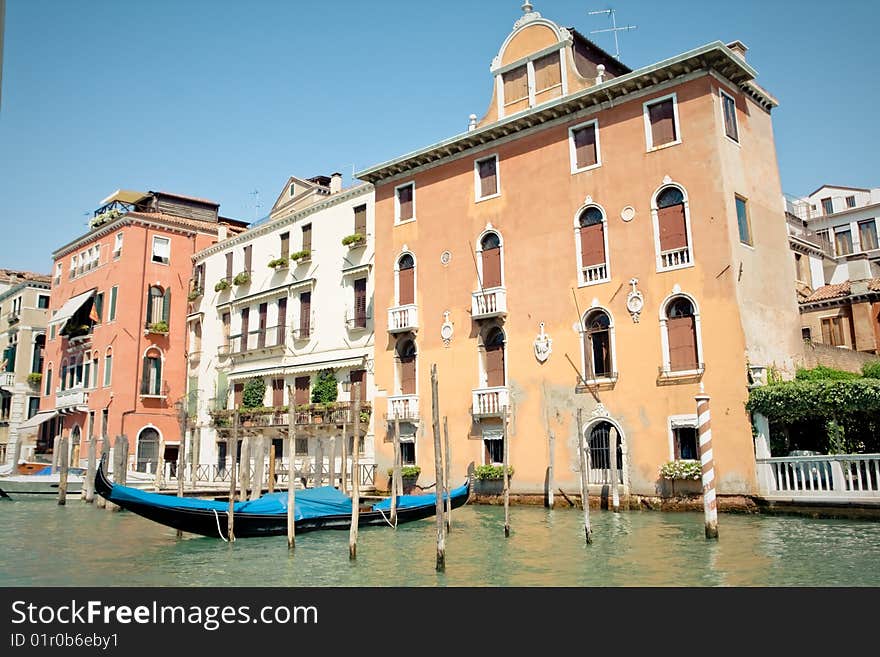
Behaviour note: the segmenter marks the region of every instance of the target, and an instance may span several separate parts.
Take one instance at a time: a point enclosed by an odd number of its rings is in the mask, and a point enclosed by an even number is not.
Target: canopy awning
[[[18,429],[19,431],[29,429],[34,429],[44,422],[58,416],[58,412],[55,410],[50,410],[46,411],[40,411],[30,418],[19,424]]]
[[[48,322],[50,326],[62,324],[71,318],[85,303],[93,298],[97,288],[92,289],[69,299],[53,317]]]
[[[129,204],[133,204],[146,196],[146,193],[132,190],[122,190],[120,189],[101,201],[99,205],[103,206],[115,201]]]

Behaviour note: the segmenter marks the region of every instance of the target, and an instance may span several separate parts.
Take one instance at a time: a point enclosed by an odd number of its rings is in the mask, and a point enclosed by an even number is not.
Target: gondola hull
[[[125,509],[158,523],[186,532],[210,537],[228,539],[228,525],[226,512],[217,508],[209,509],[160,506],[114,494],[114,489],[122,489],[108,480],[99,465],[95,481],[95,489],[98,494]],[[287,535],[287,513],[263,514],[240,512],[234,514],[234,535],[236,539],[240,538],[281,535]],[[296,519],[295,528],[297,533],[328,529],[348,530],[351,525],[351,513],[346,513]],[[401,524],[435,516],[434,496],[426,495],[426,504],[398,508],[396,521]],[[390,512],[372,509],[359,511],[358,527],[391,525]],[[458,508],[468,501],[467,485],[450,492],[451,508]]]

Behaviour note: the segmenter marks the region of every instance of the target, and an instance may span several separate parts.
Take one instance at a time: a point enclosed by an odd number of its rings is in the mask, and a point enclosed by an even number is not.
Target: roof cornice
[[[357,178],[376,184],[415,169],[433,165],[471,149],[486,146],[492,142],[560,119],[565,120],[575,113],[602,105],[631,94],[651,92],[653,87],[702,71],[714,70],[753,98],[767,111],[778,105],[776,100],[751,82],[758,74],[753,68],[719,40],[674,57],[611,79],[583,90],[528,109],[477,129],[460,134],[432,145],[371,167],[355,174]]]

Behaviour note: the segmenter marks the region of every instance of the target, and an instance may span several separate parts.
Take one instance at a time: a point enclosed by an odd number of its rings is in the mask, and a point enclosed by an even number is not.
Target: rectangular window
[[[109,354],[105,356],[103,387],[108,387],[111,385],[112,373],[112,355]]]
[[[299,335],[300,339],[305,339],[310,336],[311,306],[311,292],[305,292],[300,294],[300,318]]]
[[[750,224],[746,199],[736,196],[735,201],[739,236],[741,243],[750,245],[753,243],[752,238]]]
[[[252,245],[248,245],[243,248],[244,271],[250,272],[252,264]]]
[[[573,127],[569,129],[569,142],[571,161],[571,169],[573,173],[591,168],[600,164],[600,159],[598,137],[598,124],[595,120],[588,123]]]
[[[535,79],[535,86],[536,94],[560,85],[562,81],[561,77],[560,56],[560,52],[555,52],[534,60],[533,64]]]
[[[828,317],[821,320],[822,338],[824,344],[832,346],[845,346],[843,322],[841,317]]]
[[[856,199],[854,195],[851,195],[846,197],[846,204],[847,208],[852,208],[856,207]]]
[[[272,403],[273,407],[282,407],[284,404],[284,379],[272,379]]]
[[[312,224],[310,223],[302,226],[302,250],[304,251],[311,252],[312,248]]]
[[[118,290],[118,286],[113,286],[110,291],[110,303],[108,317],[108,322],[115,320],[116,316],[116,310]]]
[[[47,397],[51,394],[52,388],[52,376],[53,372],[51,368],[48,368],[46,374],[45,389],[44,393]]]
[[[114,259],[120,257],[123,244],[123,232],[118,232],[115,236],[113,255]]]
[[[495,196],[499,193],[497,169],[498,159],[496,154],[487,158],[480,159],[475,161],[475,197],[478,200]]]
[[[835,229],[835,251],[838,256],[851,254],[853,251],[852,235],[849,226]]]
[[[297,454],[304,454],[304,455],[308,453],[308,438],[295,438],[295,450]]]
[[[873,218],[869,220],[859,222],[859,234],[862,252],[863,251],[878,249],[878,237],[877,233],[876,222]]]
[[[233,255],[232,251],[225,253],[226,263],[226,277],[227,281],[231,282],[233,275]]]
[[[726,136],[738,142],[738,127],[737,122],[735,101],[733,97],[723,91],[720,91],[723,111],[725,132]]]
[[[27,419],[29,419],[35,415],[39,411],[40,401],[40,397],[28,397],[28,404]]]
[[[48,309],[49,307],[50,297],[47,295],[39,295],[37,302],[37,309]]]
[[[506,105],[528,98],[528,78],[527,67],[524,65],[502,74],[504,97],[504,104]]]
[[[95,433],[95,411],[89,411],[88,431],[87,435],[89,441],[93,440]]]
[[[696,427],[678,427],[673,429],[674,457],[677,460],[700,460],[700,455],[698,445],[698,433]]]
[[[354,281],[354,326],[357,328],[365,328],[367,319],[366,306],[366,288],[367,278],[361,278]]]
[[[102,409],[102,418],[101,437],[106,438],[109,434],[109,409]]]
[[[366,218],[367,209],[367,205],[361,205],[354,208],[354,233],[359,235],[366,236],[367,232],[367,216]]]
[[[104,293],[102,292],[95,295],[93,305],[94,313],[89,317],[98,324],[102,321],[103,313],[104,297]]]
[[[62,276],[63,267],[61,263],[57,263],[56,266],[54,282],[55,285],[59,284]]]
[[[669,97],[644,104],[644,114],[646,125],[646,135],[649,150],[668,144],[679,142],[676,98],[675,93]]]
[[[289,232],[285,232],[280,235],[280,258],[287,259],[290,253],[289,248],[290,241],[289,240]]]
[[[165,264],[169,264],[170,260],[170,239],[154,235],[152,243],[152,256],[151,261],[155,263]]]
[[[832,248],[831,243],[829,231],[828,229],[816,231],[816,236],[818,240],[825,250],[830,252]]]
[[[833,202],[831,198],[825,198],[821,200],[822,209],[825,215],[833,214],[834,210],[833,209]]]
[[[415,218],[415,212],[414,183],[408,183],[395,188],[396,222],[402,222]]]
[[[416,465],[415,442],[411,440],[408,441],[401,441],[400,444],[401,464],[405,466],[410,465]]]
[[[811,328],[809,327],[802,327],[802,339],[807,342],[810,342],[812,339],[811,332]]]
[[[484,439],[485,455],[487,464],[503,464],[503,439]]]
[[[90,387],[94,388],[98,388],[98,366],[99,362],[97,356],[95,356],[92,361],[92,379]]]
[[[287,302],[287,297],[281,297],[277,303],[277,329],[276,338],[274,344],[277,345],[282,345],[286,343]]]

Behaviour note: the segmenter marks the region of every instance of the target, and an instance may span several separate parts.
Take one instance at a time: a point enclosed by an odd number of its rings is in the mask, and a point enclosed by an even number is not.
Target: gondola
[[[228,502],[174,496],[144,491],[113,483],[107,479],[101,462],[96,472],[95,491],[109,501],[150,520],[182,531],[210,537],[228,539],[227,522]],[[333,487],[325,487],[297,490],[295,498],[295,532],[300,533],[323,529],[350,529],[352,499]],[[287,535],[287,492],[266,494],[255,500],[234,502],[234,538]],[[397,523],[401,524],[434,516],[436,508],[436,495],[432,494],[404,495],[397,497]],[[360,510],[358,526],[390,526],[390,498]],[[452,508],[457,508],[468,502],[469,486],[465,484],[449,492]]]

